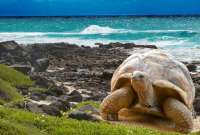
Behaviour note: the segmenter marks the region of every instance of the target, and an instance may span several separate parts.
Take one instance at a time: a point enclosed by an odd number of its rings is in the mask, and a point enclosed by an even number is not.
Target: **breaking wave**
[[[121,29],[115,29],[108,27],[104,27],[97,25],[91,25],[89,26],[79,33],[82,34],[104,34],[119,33],[125,33],[129,32],[129,30]]]

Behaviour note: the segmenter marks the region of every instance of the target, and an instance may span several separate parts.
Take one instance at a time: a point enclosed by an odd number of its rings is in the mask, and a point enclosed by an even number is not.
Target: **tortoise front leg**
[[[193,127],[193,120],[191,111],[181,102],[173,98],[167,98],[164,103],[163,106],[164,114],[165,112],[166,116],[176,124],[175,129],[176,131],[186,133],[192,132],[191,131]]]
[[[113,120],[118,120],[118,113],[120,109],[129,107],[133,102],[133,101],[136,96],[131,87],[125,86],[127,87],[123,87],[115,91],[106,97],[103,101],[100,106],[100,113],[102,118],[106,120],[110,120],[115,121]]]

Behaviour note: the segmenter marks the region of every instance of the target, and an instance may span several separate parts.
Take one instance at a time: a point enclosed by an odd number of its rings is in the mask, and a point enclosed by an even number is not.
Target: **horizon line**
[[[17,18],[26,18],[27,16],[27,18],[31,17],[29,18],[34,17],[32,18],[37,17],[47,17],[51,18],[52,17],[61,17],[65,18],[78,17],[86,17],[90,18],[91,16],[91,18],[95,17],[93,18],[98,17],[200,17],[200,14],[177,14],[169,15],[171,14],[167,15],[168,14],[164,15],[105,15],[101,14],[103,15],[16,15],[18,16],[10,15],[0,15],[0,18],[8,18],[12,17]]]

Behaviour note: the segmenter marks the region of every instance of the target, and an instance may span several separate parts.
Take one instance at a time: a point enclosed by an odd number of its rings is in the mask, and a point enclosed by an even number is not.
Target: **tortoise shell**
[[[175,59],[175,58],[168,54],[160,50],[155,50],[142,54],[134,54],[127,58],[116,70],[113,75],[111,82],[111,92],[112,92],[124,86],[125,85],[130,85],[131,87],[131,81],[130,74],[131,74],[135,71],[142,71],[147,73],[152,84],[158,80],[165,80],[177,86],[178,92],[182,96],[183,100],[187,106],[191,107],[194,99],[195,93],[195,89],[189,72],[185,65]],[[181,93],[183,90],[186,95],[187,96],[183,96]]]

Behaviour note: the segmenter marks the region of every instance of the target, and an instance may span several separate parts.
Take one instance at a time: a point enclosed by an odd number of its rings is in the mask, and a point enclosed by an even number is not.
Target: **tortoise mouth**
[[[156,106],[147,107],[140,104],[137,104],[133,106],[132,110],[137,113],[141,114],[152,115],[153,116],[164,117],[164,113],[163,115],[162,110],[158,109],[160,108]]]

